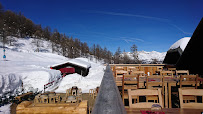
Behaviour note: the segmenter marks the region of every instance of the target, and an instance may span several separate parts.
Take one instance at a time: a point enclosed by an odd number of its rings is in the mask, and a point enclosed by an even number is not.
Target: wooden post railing
[[[93,111],[92,113],[95,114],[126,114],[126,113],[123,102],[122,101],[121,96],[119,92],[118,87],[117,87],[111,70],[109,65],[107,65],[106,70],[101,83],[98,95],[97,96],[94,106]]]

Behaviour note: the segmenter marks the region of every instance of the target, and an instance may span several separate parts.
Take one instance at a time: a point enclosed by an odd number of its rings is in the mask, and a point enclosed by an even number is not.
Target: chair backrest
[[[180,87],[181,89],[183,85],[194,85],[195,83],[195,87],[197,90],[197,87],[198,75],[180,75]]]
[[[176,75],[176,68],[168,68],[168,71],[173,71],[173,74]]]
[[[189,75],[189,70],[176,70],[176,75],[180,75],[181,73],[181,75],[186,74],[184,75]]]
[[[163,104],[161,92],[161,89],[140,89],[134,90],[128,89],[129,103],[129,107],[132,108],[152,108],[150,107],[154,104],[159,104],[163,109]],[[147,102],[141,102],[132,104],[132,96],[153,96],[151,95],[156,95],[158,97],[159,101],[159,103]]]
[[[135,75],[139,75],[140,77],[145,76],[145,72],[143,71],[133,71],[132,74]]]
[[[160,74],[162,76],[168,76],[173,77],[173,71],[161,71]]]
[[[203,109],[203,103],[190,103],[192,102],[188,103],[184,103],[183,101],[183,99],[184,101],[183,96],[203,96],[203,89],[185,89],[179,88],[179,92],[180,106],[181,108],[196,109]]]
[[[163,84],[163,77],[159,75],[154,75],[150,76],[147,76],[146,85],[147,90],[148,89],[153,88],[153,86],[159,86],[164,87]]]
[[[138,71],[139,70],[138,67],[128,66],[127,69],[128,72],[132,73],[134,71]]]
[[[123,75],[124,74],[128,74],[128,71],[120,70],[116,70],[115,73],[115,77],[119,77],[120,76],[121,78]],[[118,75],[119,75],[119,76],[118,76]]]
[[[157,66],[157,71],[160,72],[163,70],[163,66]]]
[[[138,89],[139,87],[139,75],[131,75],[133,74],[129,75],[124,74],[123,76],[122,83],[122,99],[124,103],[124,90],[127,89]]]
[[[124,70],[124,67],[118,66],[117,67],[116,65],[115,70]]]
[[[176,68],[168,68],[169,71],[176,71]]]

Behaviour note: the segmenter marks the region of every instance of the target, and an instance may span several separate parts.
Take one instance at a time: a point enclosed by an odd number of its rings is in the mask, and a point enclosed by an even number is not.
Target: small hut
[[[89,72],[89,68],[91,68],[91,64],[88,62],[84,61],[80,59],[71,59],[67,61],[67,62],[51,66],[52,69],[54,69],[58,70],[62,68],[71,67],[75,68],[75,73],[77,73],[83,76],[87,76]]]

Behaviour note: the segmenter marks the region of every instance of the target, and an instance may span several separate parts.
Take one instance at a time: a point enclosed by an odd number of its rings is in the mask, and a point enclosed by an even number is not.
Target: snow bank
[[[16,90],[19,86],[20,88],[22,84],[22,80],[21,80],[19,75],[16,75],[12,73],[11,74],[7,74],[4,76],[0,74],[0,93],[2,97],[3,95],[3,93],[7,93],[11,92],[11,94],[15,94],[14,91],[15,93],[15,88]]]
[[[8,104],[0,107],[0,113],[3,114],[10,114],[10,108],[11,104]]]
[[[61,72],[57,70],[51,70],[49,66],[53,64],[59,63],[65,61],[69,60],[68,59],[62,56],[50,53],[34,52],[28,52],[24,51],[18,52],[19,51],[14,51],[8,47],[7,47],[6,51],[7,61],[3,61],[3,58],[0,58],[0,94],[5,94],[9,92],[15,92],[15,89],[21,87],[23,81],[23,86],[25,90],[24,92],[29,91],[31,87],[32,88],[37,89],[40,91],[42,91],[44,87],[43,87],[46,83],[57,80],[57,78],[61,77]],[[0,48],[0,52],[4,52],[2,48]],[[0,57],[2,57],[4,53],[0,53]],[[54,85],[56,87],[57,85],[58,84]]]
[[[186,47],[188,43],[191,38],[192,37],[185,37],[175,42],[169,49],[175,49],[179,47],[182,49],[183,52]]]

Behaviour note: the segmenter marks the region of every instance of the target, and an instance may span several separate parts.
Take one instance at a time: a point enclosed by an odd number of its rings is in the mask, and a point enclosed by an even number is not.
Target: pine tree
[[[134,43],[133,46],[131,48],[131,54],[132,54],[134,59],[133,63],[140,63],[140,61],[138,57],[137,48],[137,47]]]
[[[121,50],[119,46],[118,48],[114,55],[114,62],[115,64],[119,64],[120,62],[120,58]]]

